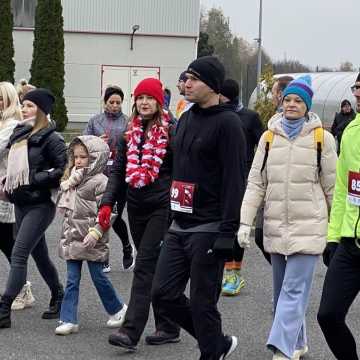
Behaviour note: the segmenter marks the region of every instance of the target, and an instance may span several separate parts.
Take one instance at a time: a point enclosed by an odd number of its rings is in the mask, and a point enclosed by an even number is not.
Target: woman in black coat
[[[15,214],[17,230],[17,234],[11,258],[11,267],[5,291],[0,303],[0,328],[11,328],[10,308],[12,303],[26,281],[28,258],[31,254],[41,275],[51,291],[51,298],[49,310],[43,313],[42,318],[47,319],[53,319],[58,317],[63,295],[63,289],[59,279],[57,271],[49,256],[45,238],[45,231],[54,219],[56,206],[52,199],[52,193],[57,189],[67,162],[66,149],[64,141],[55,131],[54,125],[50,123],[47,116],[50,112],[55,99],[47,89],[37,89],[25,94],[23,101],[23,110],[24,121],[16,127],[10,139],[10,147],[6,179],[1,190],[2,198],[7,197],[15,206]]]

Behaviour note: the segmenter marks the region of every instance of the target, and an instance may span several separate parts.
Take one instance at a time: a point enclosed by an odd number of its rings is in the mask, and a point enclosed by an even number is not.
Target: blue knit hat
[[[288,86],[285,89],[283,93],[283,100],[287,95],[292,94],[294,94],[299,96],[305,103],[308,111],[311,109],[312,103],[313,91],[311,87],[312,83],[312,81],[310,75],[306,75],[298,78],[290,82]]]

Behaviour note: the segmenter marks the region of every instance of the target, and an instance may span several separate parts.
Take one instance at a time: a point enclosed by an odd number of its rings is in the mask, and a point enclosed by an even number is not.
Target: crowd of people
[[[302,358],[309,351],[306,330],[306,316],[316,264],[321,256],[328,267],[318,317],[318,321],[331,350],[338,360],[358,360],[355,340],[345,321],[348,310],[360,290],[359,274],[360,244],[358,237],[360,198],[360,162],[356,137],[360,123],[360,73],[351,89],[356,101],[356,110],[352,109],[350,100],[343,100],[330,133],[324,129],[320,117],[311,111],[314,92],[310,75],[294,78],[287,76],[276,78],[271,94],[277,112],[265,126],[256,112],[244,108],[239,99],[239,84],[234,80],[225,78],[225,67],[216,57],[206,56],[193,61],[179,77],[177,86],[182,97],[173,116],[169,108],[171,94],[158,79],[147,78],[138,83],[133,92],[133,110],[129,117],[122,112],[123,92],[119,86],[109,86],[104,93],[104,111],[90,119],[83,134],[74,138],[67,147],[49,116],[56,100],[50,91],[21,82],[18,89],[8,82],[0,82],[0,248],[10,264],[8,279],[0,301],[0,329],[11,328],[11,311],[32,306],[35,300],[27,276],[27,264],[30,254],[50,291],[49,307],[42,315],[42,319],[59,319],[56,335],[69,335],[79,331],[78,308],[82,265],[86,260],[91,277],[108,317],[107,326],[117,330],[107,339],[111,345],[134,351],[144,331],[152,304],[156,331],[144,339],[148,345],[157,345],[179,342],[182,328],[198,342],[201,360],[224,360],[234,353],[238,344],[237,336],[225,334],[217,305],[220,295],[238,296],[245,284],[241,271],[245,250],[250,246],[251,232],[255,226],[255,242],[271,267],[273,276],[273,320],[266,345],[272,351],[274,360]],[[109,231],[111,227],[123,244],[123,270],[134,272],[129,301],[126,305],[105,273],[111,270],[109,259]],[[58,246],[59,256],[66,261],[67,275],[65,289],[47,249],[45,233],[57,213],[64,218]],[[132,244],[123,215],[126,205]],[[189,297],[184,293],[189,283]]]

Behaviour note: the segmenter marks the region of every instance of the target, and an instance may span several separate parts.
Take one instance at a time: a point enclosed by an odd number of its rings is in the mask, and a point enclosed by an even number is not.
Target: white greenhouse
[[[340,104],[342,100],[347,99],[353,104],[355,103],[353,95],[350,88],[355,82],[358,73],[352,72],[326,72],[322,73],[310,73],[312,80],[312,87],[314,91],[313,104],[312,111],[318,114],[323,122],[324,127],[330,128],[334,119],[336,112],[340,112]],[[277,74],[276,77],[285,75],[289,75],[295,78],[306,74],[294,73],[292,74]],[[250,107],[254,105],[256,98],[256,89],[252,95],[250,101]]]

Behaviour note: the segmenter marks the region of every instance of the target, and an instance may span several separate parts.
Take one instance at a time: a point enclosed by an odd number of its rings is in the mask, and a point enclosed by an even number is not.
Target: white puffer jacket
[[[308,254],[321,254],[325,248],[328,222],[328,215],[330,210],[336,175],[336,162],[337,158],[335,140],[329,132],[324,131],[324,141],[321,160],[321,170],[319,178],[317,163],[317,154],[314,136],[314,129],[323,125],[316,114],[310,113],[299,136],[292,140],[288,138],[281,125],[282,114],[276,114],[269,122],[268,129],[273,131],[275,135],[270,149],[266,166],[261,175],[261,169],[265,154],[265,134],[260,140],[248,179],[248,184],[241,208],[241,223],[249,225],[253,223],[257,210],[263,199],[265,200],[264,219],[264,247],[267,252],[285,255],[289,255],[297,253]]]

